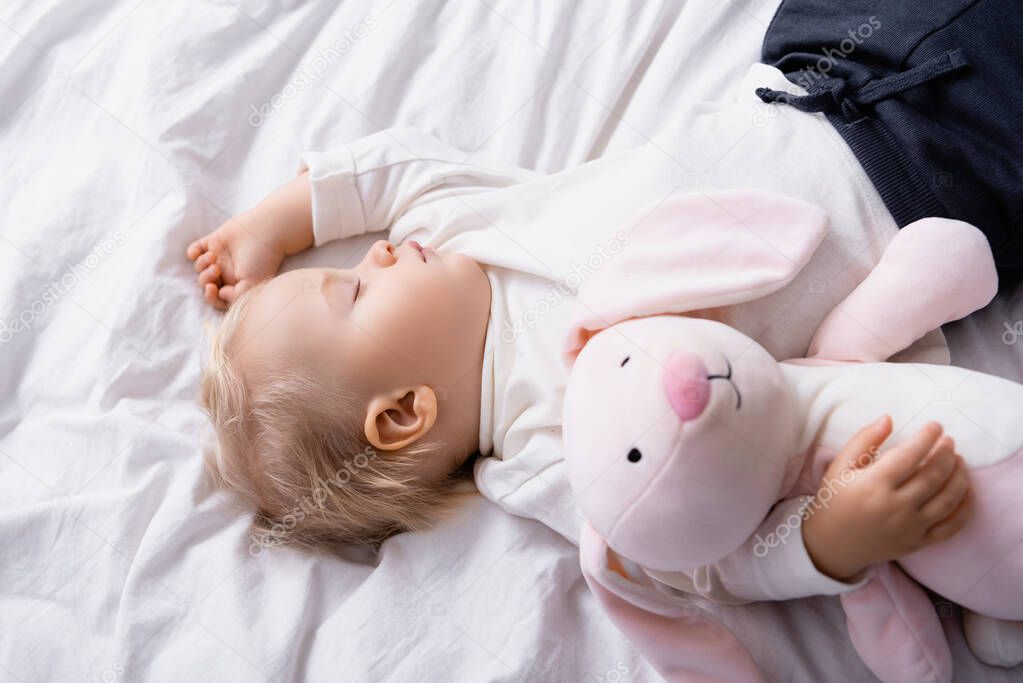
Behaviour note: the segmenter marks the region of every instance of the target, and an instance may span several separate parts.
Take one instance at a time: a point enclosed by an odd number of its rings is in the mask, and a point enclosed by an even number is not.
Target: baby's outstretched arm
[[[840,580],[851,580],[872,564],[896,559],[949,538],[965,526],[972,510],[971,490],[966,468],[960,456],[954,452],[954,443],[935,422],[926,425],[914,436],[875,459],[874,454],[891,432],[891,419],[885,416],[859,432],[830,465],[803,524],[804,543],[811,558],[820,571]]]
[[[310,248],[314,241],[309,178],[307,173],[303,173],[274,191],[253,208],[229,219],[218,228],[190,244],[186,252],[188,258],[193,261],[206,301],[217,308],[224,309],[248,288],[276,274],[284,258]]]

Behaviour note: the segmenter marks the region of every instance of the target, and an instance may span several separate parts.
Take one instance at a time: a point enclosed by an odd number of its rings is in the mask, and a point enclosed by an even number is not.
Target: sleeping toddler
[[[751,187],[793,196],[825,208],[831,220],[829,233],[809,264],[788,286],[760,300],[707,313],[753,337],[778,359],[801,356],[823,317],[870,271],[899,225],[848,144],[818,115],[760,102],[756,88],[801,94],[780,70],[759,63],[724,102],[703,104],[677,116],[678,138],[671,147],[655,142],[551,175],[485,163],[413,129],[390,129],[332,149],[303,154],[297,177],[187,247],[207,303],[226,310],[203,374],[201,400],[218,434],[214,474],[258,510],[254,533],[268,543],[285,542],[308,548],[336,549],[351,543],[379,543],[395,533],[426,528],[456,507],[469,481],[508,512],[538,519],[575,542],[579,529],[561,456],[560,427],[565,374],[560,357],[576,287],[628,246],[629,224],[672,193]],[[866,569],[951,537],[965,525],[971,511],[970,484],[951,437],[935,423],[865,467],[861,456],[879,449],[892,427],[883,416],[850,441],[825,478],[837,480],[843,468],[862,467],[863,473],[833,493],[828,505],[806,517],[791,541],[765,555],[736,557],[692,571],[694,592],[722,602],[844,593],[861,585]],[[357,265],[279,271],[285,258],[329,241],[384,231]],[[947,362],[947,352],[938,331],[917,344],[915,357]],[[805,502],[794,498],[777,504],[798,512]],[[898,480],[892,473],[909,463],[914,475]]]

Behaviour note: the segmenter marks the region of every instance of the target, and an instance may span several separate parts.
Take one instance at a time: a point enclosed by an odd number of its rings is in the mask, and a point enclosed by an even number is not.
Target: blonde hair
[[[201,378],[200,402],[210,417],[217,434],[217,447],[206,463],[217,484],[231,490],[258,510],[252,528],[253,541],[259,549],[285,543],[309,549],[325,549],[336,552],[348,544],[377,544],[396,533],[426,529],[453,510],[471,489],[471,463],[439,481],[428,481],[419,474],[421,458],[438,448],[433,444],[417,444],[397,451],[377,452],[365,438],[360,411],[349,392],[327,384],[313,373],[290,368],[285,372],[261,372],[243,378],[232,359],[237,333],[246,308],[265,282],[242,294],[231,307],[212,336],[210,356]]]

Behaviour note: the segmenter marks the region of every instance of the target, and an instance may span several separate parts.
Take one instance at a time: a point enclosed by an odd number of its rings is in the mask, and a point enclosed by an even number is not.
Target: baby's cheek
[[[456,449],[441,449],[436,451],[430,451],[418,454],[417,471],[419,475],[430,481],[439,482],[456,470],[459,464],[452,456]]]

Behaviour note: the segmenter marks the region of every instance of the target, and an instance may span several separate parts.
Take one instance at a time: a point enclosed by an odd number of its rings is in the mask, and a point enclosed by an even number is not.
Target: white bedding
[[[396,536],[375,558],[354,551],[346,560],[282,550],[250,553],[247,514],[203,481],[199,438],[205,419],[194,404],[203,322],[216,317],[201,301],[183,252],[187,243],[290,177],[299,151],[353,139],[387,126],[410,123],[466,150],[544,171],[555,171],[612,151],[651,141],[672,153],[672,111],[711,98],[757,59],[761,38],[778,0],[719,0],[534,3],[488,0],[315,1],[15,0],[0,8],[0,218],[0,680],[530,680],[646,681],[658,678],[601,614],[581,579],[574,547],[537,522],[508,516],[480,498],[451,523],[427,534]],[[872,680],[849,646],[837,600],[823,599],[716,609],[775,681]],[[954,359],[969,366],[1023,380],[1023,299],[1004,297],[988,310],[948,330]],[[964,648],[954,609],[944,623],[955,648],[958,680],[1013,680],[1013,673],[981,666]],[[357,253],[361,244],[342,244],[304,259],[336,262]]]

